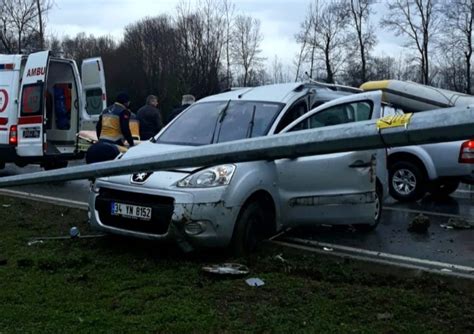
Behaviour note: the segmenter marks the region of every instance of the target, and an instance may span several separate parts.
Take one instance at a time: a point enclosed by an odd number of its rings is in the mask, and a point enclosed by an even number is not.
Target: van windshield
[[[156,142],[181,145],[191,145],[196,146],[214,143],[218,143],[266,135],[278,113],[283,109],[283,104],[271,102],[235,101],[220,101],[218,102],[207,102],[194,104],[184,112],[157,138]]]

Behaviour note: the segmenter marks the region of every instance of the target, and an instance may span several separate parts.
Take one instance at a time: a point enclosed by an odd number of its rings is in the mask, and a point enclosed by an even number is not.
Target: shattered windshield
[[[266,135],[272,123],[284,105],[279,103],[269,102],[235,101],[221,101],[217,102],[196,103],[189,108],[169,127],[160,135],[156,142],[183,145],[204,145],[214,143],[218,143]]]

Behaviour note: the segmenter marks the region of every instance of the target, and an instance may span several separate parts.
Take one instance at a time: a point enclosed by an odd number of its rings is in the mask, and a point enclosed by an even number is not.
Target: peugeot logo
[[[146,181],[152,173],[140,172],[142,173],[137,173],[132,175],[131,179],[131,183],[140,184],[142,184],[146,182]]]

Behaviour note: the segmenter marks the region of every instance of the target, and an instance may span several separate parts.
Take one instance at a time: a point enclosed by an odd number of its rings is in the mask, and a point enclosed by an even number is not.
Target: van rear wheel
[[[57,169],[64,168],[68,166],[68,161],[62,160],[50,160],[43,163],[42,166],[44,169],[45,170],[52,170]]]
[[[383,190],[382,186],[377,183],[376,187],[375,198],[374,223],[370,224],[354,224],[353,226],[357,231],[364,232],[368,232],[372,231],[376,229],[380,222],[383,208]]]

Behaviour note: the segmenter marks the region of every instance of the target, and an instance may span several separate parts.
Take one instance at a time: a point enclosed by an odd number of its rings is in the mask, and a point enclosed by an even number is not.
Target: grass
[[[376,276],[363,272],[353,262],[329,260],[325,258],[267,245],[249,259],[229,259],[219,250],[184,256],[176,247],[129,239],[109,237],[93,239],[48,240],[41,244],[27,245],[32,237],[68,235],[69,227],[78,226],[82,234],[88,234],[87,215],[82,211],[4,197],[0,197],[0,329],[0,333],[75,332],[93,333],[190,332],[252,332],[363,333],[474,333],[474,296],[449,289],[439,281],[423,279],[400,280],[389,276]],[[201,271],[202,265],[230,260],[243,262],[251,268],[251,277],[260,277],[266,284],[258,288],[247,286],[243,278],[217,278],[204,275]],[[286,263],[274,257],[281,253]]]

